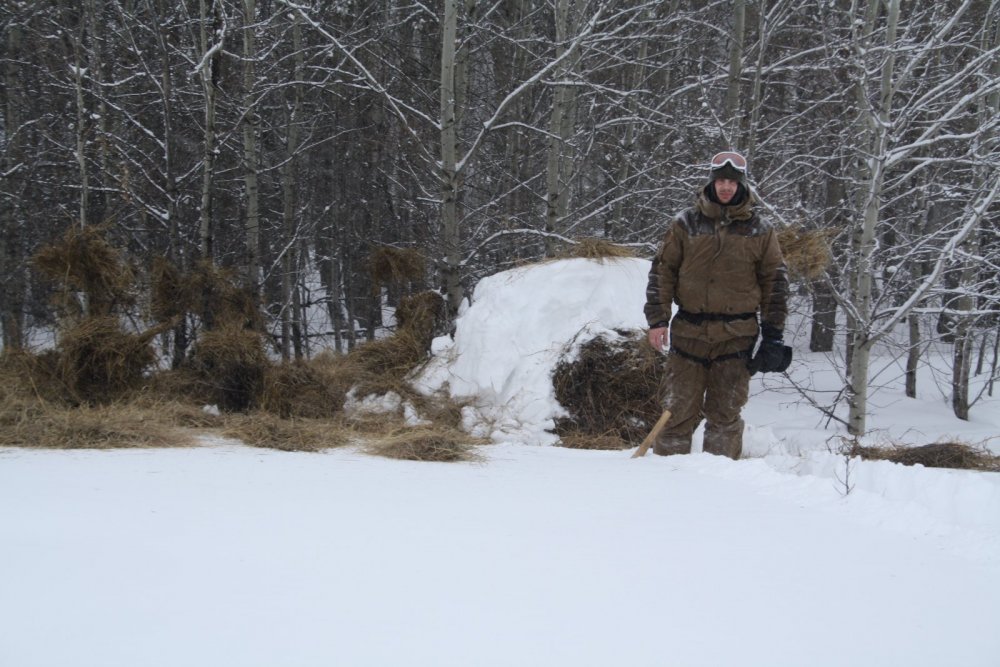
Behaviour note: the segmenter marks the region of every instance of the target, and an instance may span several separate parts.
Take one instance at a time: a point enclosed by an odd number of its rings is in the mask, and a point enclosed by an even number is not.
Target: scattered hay
[[[213,412],[206,410],[204,402],[193,403],[188,400],[168,397],[146,387],[144,391],[137,394],[134,398],[130,399],[127,405],[131,408],[149,415],[153,419],[168,425],[192,429],[213,429],[222,427],[224,423],[223,417]]]
[[[418,461],[452,462],[477,460],[473,447],[480,443],[464,432],[455,429],[429,426],[419,426],[410,428],[400,429],[380,438],[375,438],[365,449],[367,453],[388,458]]]
[[[628,248],[614,243],[606,239],[600,238],[582,238],[575,243],[564,248],[559,254],[559,258],[584,258],[597,260],[633,257],[634,253]]]
[[[33,258],[34,266],[44,275],[62,287],[58,304],[67,315],[74,317],[86,314],[97,316],[110,314],[116,306],[132,304],[133,300],[131,291],[135,281],[133,272],[123,260],[118,250],[109,244],[104,236],[104,228],[96,226],[81,227],[71,226],[61,239],[39,250]],[[85,296],[85,309],[78,296],[79,292]]]
[[[633,445],[616,435],[594,435],[582,433],[567,433],[560,436],[560,446],[572,449],[593,450],[622,450],[631,448]]]
[[[988,471],[1000,471],[1000,457],[994,455],[984,448],[977,448],[964,443],[954,442],[943,442],[914,447],[909,447],[901,445],[885,447],[864,447],[855,443],[849,447],[849,454],[867,460],[885,460],[904,465],[921,465],[928,467]]]
[[[792,226],[781,229],[778,233],[778,238],[787,267],[791,277],[800,279],[813,280],[819,277],[825,272],[831,261],[830,239],[833,234],[830,230],[808,230],[800,226]]]
[[[183,447],[193,445],[191,435],[151,417],[147,412],[120,405],[109,405],[93,407],[83,406],[77,408],[55,407],[36,402],[26,408],[19,418],[11,419],[11,413],[5,411],[3,427],[0,431],[0,446],[10,446],[47,449],[94,449]]]
[[[259,404],[264,385],[265,376],[271,364],[265,353],[263,337],[260,333],[230,323],[219,328],[202,332],[192,352],[192,368],[197,372],[200,383],[211,397],[210,402],[227,411],[245,411]]]
[[[325,420],[301,419],[283,419],[272,414],[260,412],[231,417],[229,423],[223,430],[223,435],[237,439],[250,446],[292,452],[317,452],[346,445],[352,442],[352,432],[348,429]]]
[[[619,332],[622,338],[613,340],[601,335],[582,345],[574,359],[559,361],[553,373],[553,384],[556,398],[570,415],[556,421],[556,432],[562,436],[617,437],[628,443],[640,443],[663,411],[658,399],[663,373],[662,356],[651,348],[642,331]]]

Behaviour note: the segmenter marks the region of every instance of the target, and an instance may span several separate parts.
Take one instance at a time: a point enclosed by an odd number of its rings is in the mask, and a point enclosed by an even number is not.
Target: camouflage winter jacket
[[[649,327],[662,326],[671,319],[671,303],[677,303],[680,310],[671,323],[671,336],[718,343],[758,335],[758,317],[766,335],[782,335],[786,319],[788,286],[785,267],[775,229],[757,216],[753,208],[756,199],[748,189],[739,204],[726,206],[711,202],[703,189],[696,206],[682,212],[670,226],[653,260],[648,281],[645,314]]]

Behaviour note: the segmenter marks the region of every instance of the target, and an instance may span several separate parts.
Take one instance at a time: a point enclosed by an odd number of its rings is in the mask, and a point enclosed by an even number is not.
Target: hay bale
[[[263,336],[257,332],[228,323],[220,328],[202,332],[192,351],[191,368],[197,373],[201,385],[211,397],[210,401],[226,411],[244,411],[259,404],[264,385],[264,380],[270,364],[265,352]]]
[[[421,282],[426,274],[426,258],[419,250],[412,248],[400,248],[389,246],[378,246],[372,252],[369,259],[369,267],[375,291],[384,286],[405,287],[408,283]]]
[[[415,335],[423,344],[425,351],[429,350],[431,341],[435,335],[443,330],[447,323],[447,305],[443,296],[436,291],[426,291],[401,298],[396,310],[395,316],[399,328],[407,330]]]
[[[144,371],[156,363],[156,355],[149,342],[152,336],[148,333],[137,335],[124,332],[117,318],[107,316],[87,317],[62,331],[57,344],[58,358],[58,375],[77,402],[95,402],[102,403],[114,400],[141,385]]]
[[[830,230],[808,230],[800,226],[791,226],[780,230],[777,235],[790,276],[795,279],[813,280],[820,277],[826,270],[831,261],[830,238],[835,234]]]
[[[582,258],[598,260],[633,257],[634,253],[628,248],[614,243],[606,239],[600,238],[582,238],[562,249],[559,254],[559,258]]]
[[[261,409],[287,419],[293,417],[318,418],[329,418],[341,411],[347,391],[336,378],[324,372],[325,365],[314,365],[305,360],[269,366],[266,370],[260,404]]]
[[[150,270],[150,313],[155,320],[164,322],[192,311],[197,299],[190,291],[191,287],[190,283],[185,280],[178,268],[163,257],[159,257],[154,260]]]
[[[348,356],[348,363],[354,364],[357,371],[357,392],[359,396],[386,393],[390,391],[405,392],[405,378],[421,363],[427,359],[428,351],[425,338],[404,327],[390,337],[364,343],[354,348]]]
[[[621,337],[614,339],[601,335],[582,345],[575,357],[566,357],[557,364],[552,375],[556,398],[570,415],[556,421],[556,432],[561,435],[585,434],[589,436],[616,437],[630,443],[641,442],[663,411],[658,399],[663,373],[662,356],[650,347],[642,331],[618,332]]]
[[[191,314],[201,317],[209,329],[228,326],[264,330],[264,320],[256,296],[243,286],[233,271],[216,265],[208,260],[198,261],[187,274],[165,259],[156,259],[150,269],[151,283],[150,312],[157,321],[165,321]]]
[[[61,239],[39,250],[33,258],[33,264],[41,273],[62,287],[58,304],[70,316],[88,315],[97,316],[110,314],[117,305],[128,305],[134,301],[131,291],[134,284],[134,273],[123,260],[118,250],[109,244],[104,237],[104,229],[96,226],[80,228],[72,225]],[[86,312],[76,293],[83,293],[86,298]]]
[[[380,438],[374,438],[366,448],[367,453],[388,458],[418,461],[451,462],[476,460],[473,449],[476,441],[467,434],[455,429],[430,426],[419,426],[410,428],[400,429]]]
[[[865,460],[885,460],[904,465],[922,465],[927,467],[989,471],[1000,471],[1000,457],[995,456],[985,449],[958,442],[943,442],[913,447],[901,445],[882,447],[863,447],[853,442],[849,450],[850,456],[857,456]]]
[[[230,417],[230,423],[222,430],[225,436],[237,439],[250,446],[292,452],[317,452],[349,444],[352,440],[350,431],[344,428],[339,428],[325,420],[297,419],[283,419],[272,414],[259,412],[248,415]]]

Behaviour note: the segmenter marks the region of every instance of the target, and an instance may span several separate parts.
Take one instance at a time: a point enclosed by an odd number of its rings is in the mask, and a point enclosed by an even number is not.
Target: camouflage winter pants
[[[704,436],[704,451],[737,459],[741,456],[744,423],[739,414],[748,400],[750,375],[744,357],[711,361],[723,356],[747,350],[754,344],[754,338],[740,338],[721,343],[713,344],[691,339],[671,339],[672,350],[667,357],[663,391],[663,405],[673,414],[654,444],[654,452],[659,455],[682,454],[690,453],[692,435],[703,417],[706,421]],[[677,353],[676,348],[711,363],[703,363]]]

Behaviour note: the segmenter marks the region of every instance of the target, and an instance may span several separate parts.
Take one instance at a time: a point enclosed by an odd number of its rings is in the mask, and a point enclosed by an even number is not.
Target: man
[[[787,311],[787,282],[785,266],[774,228],[759,218],[755,210],[756,199],[747,182],[747,161],[740,153],[729,151],[717,154],[710,163],[710,180],[699,192],[696,205],[682,212],[671,224],[652,263],[648,281],[645,314],[650,327],[648,339],[653,348],[662,351],[669,337],[663,404],[673,414],[654,444],[654,452],[661,455],[690,453],[692,433],[705,417],[704,452],[740,458],[744,423],[739,415],[749,396],[749,378],[754,371],[784,371],[791,359],[791,349],[783,345],[783,332]],[[756,356],[752,353],[759,333],[762,341]],[[680,307],[671,321],[672,302]]]

